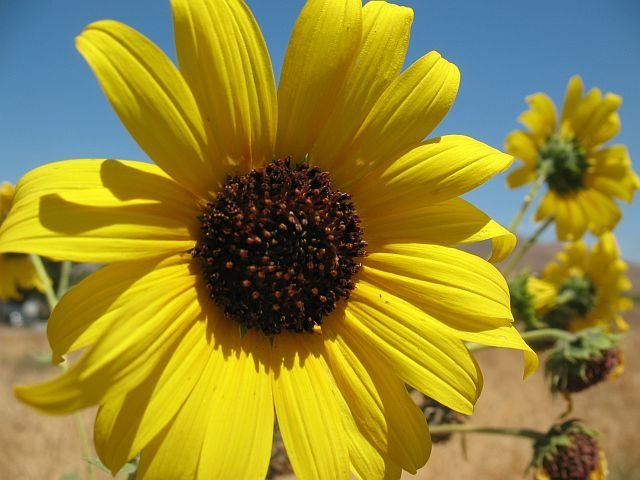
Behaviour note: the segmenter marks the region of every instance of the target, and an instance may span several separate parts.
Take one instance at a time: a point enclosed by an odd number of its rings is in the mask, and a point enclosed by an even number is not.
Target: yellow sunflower
[[[545,93],[537,93],[526,98],[530,108],[518,118],[529,130],[511,132],[506,139],[505,148],[507,152],[522,160],[523,165],[512,171],[507,178],[508,185],[513,188],[532,182],[540,175],[544,175],[547,190],[533,218],[538,221],[551,217],[555,219],[557,236],[561,240],[579,240],[587,229],[598,235],[613,228],[622,216],[614,197],[631,203],[635,191],[640,187],[640,182],[633,169],[627,148],[623,145],[602,146],[617,135],[620,129],[620,119],[617,111],[622,101],[621,97],[612,93],[602,94],[596,87],[584,95],[582,79],[575,75],[569,82],[561,115],[558,120],[553,101]]]
[[[22,294],[19,290],[27,290],[36,289],[44,293],[45,288],[32,263],[28,256],[21,254],[5,253],[0,255],[0,301],[12,300],[18,300],[22,299]],[[7,182],[3,182],[0,186],[0,224],[1,226],[10,209],[14,198],[14,186]]]
[[[109,264],[71,289],[51,315],[48,334],[56,361],[69,351],[86,348],[83,356],[61,377],[42,385],[16,388],[20,399],[46,412],[64,413],[99,404],[94,438],[100,459],[114,472],[141,451],[139,478],[264,478],[269,462],[275,416],[296,475],[301,478],[347,479],[351,470],[359,478],[399,477],[402,468],[414,473],[429,458],[430,444],[427,421],[407,393],[406,383],[458,412],[470,413],[482,387],[481,374],[464,341],[524,350],[526,374],[536,368],[537,359],[512,326],[507,285],[496,267],[453,246],[492,238],[495,260],[505,257],[515,244],[514,236],[459,196],[507,168],[513,158],[466,136],[445,136],[422,142],[451,107],[459,85],[459,70],[435,52],[428,53],[403,72],[413,10],[379,1],[309,0],[298,18],[285,57],[277,93],[266,45],[251,13],[241,0],[172,0],[178,68],[147,38],[115,20],[89,25],[76,42],[126,128],[156,164],[102,158],[66,161],[43,166],[25,175],[18,185],[14,207],[0,232],[0,251],[27,251],[59,258]]]
[[[553,327],[575,331],[594,326],[601,326],[624,331],[629,328],[621,313],[633,308],[633,300],[625,295],[631,288],[631,282],[625,274],[628,266],[620,257],[620,252],[613,234],[608,232],[601,236],[590,251],[583,241],[566,245],[564,252],[557,254],[557,262],[552,262],[546,266],[541,280],[531,277],[529,281],[529,291],[534,298],[533,304],[543,322]],[[549,289],[554,289],[554,298],[550,300]]]

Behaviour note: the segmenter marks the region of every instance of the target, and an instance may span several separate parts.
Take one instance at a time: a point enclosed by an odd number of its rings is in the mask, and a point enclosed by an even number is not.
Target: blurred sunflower
[[[628,265],[620,258],[620,252],[613,234],[608,232],[602,235],[590,251],[582,241],[567,245],[564,251],[557,255],[557,262],[551,262],[546,266],[541,279],[529,278],[529,292],[534,298],[543,297],[533,303],[539,308],[538,317],[548,326],[575,331],[594,326],[601,326],[622,331],[628,330],[628,325],[620,314],[633,307],[633,300],[623,294],[631,289],[631,282],[625,274]],[[551,301],[548,292],[551,287],[556,293]]]
[[[12,300],[18,300],[22,299],[22,294],[19,290],[29,290],[34,289],[44,292],[45,288],[32,263],[29,257],[23,254],[5,253],[0,253],[0,301]],[[0,186],[0,226],[3,223],[11,207],[14,196],[14,186],[7,182],[3,182]]]
[[[458,412],[470,413],[482,387],[481,373],[463,340],[524,350],[526,374],[536,368],[537,359],[512,326],[507,285],[499,271],[482,259],[452,246],[492,238],[494,260],[502,259],[514,247],[515,237],[459,196],[507,168],[513,158],[466,136],[444,136],[422,142],[451,107],[459,85],[459,70],[433,51],[402,72],[413,11],[381,1],[308,0],[297,21],[284,61],[277,93],[266,45],[251,13],[242,1],[173,0],[172,4],[179,71],[155,45],[131,28],[111,20],[89,25],[76,42],[123,123],[156,164],[110,160],[73,160],[43,166],[25,175],[18,186],[15,206],[0,231],[0,251],[28,251],[71,260],[109,263],[69,291],[54,310],[47,330],[55,359],[86,346],[87,350],[66,374],[46,384],[16,389],[20,399],[47,412],[64,413],[99,404],[94,436],[100,458],[113,472],[140,451],[140,478],[264,478],[270,459],[275,411],[287,453],[298,478],[348,478],[350,469],[360,478],[399,477],[402,468],[414,473],[430,456],[427,421],[407,393],[406,383]]]
[[[530,466],[534,469],[535,480],[605,480],[608,476],[608,465],[606,456],[598,441],[598,434],[577,420],[570,420],[561,424],[554,425],[545,436],[534,443],[534,457]]]
[[[633,169],[627,148],[623,145],[602,146],[620,132],[620,119],[617,111],[622,101],[621,97],[612,93],[603,94],[595,87],[584,96],[582,79],[575,75],[569,81],[560,118],[558,119],[553,101],[545,93],[537,93],[526,98],[530,108],[519,117],[520,122],[527,127],[528,131],[513,131],[506,137],[505,150],[521,160],[524,164],[511,172],[506,179],[511,189],[535,181],[539,175],[543,175],[548,188],[534,217],[536,222],[553,216],[556,224],[557,237],[563,241],[580,239],[587,229],[598,235],[605,231],[613,229],[621,217],[621,212],[614,200],[615,197],[631,203],[635,191],[640,187],[640,181]]]

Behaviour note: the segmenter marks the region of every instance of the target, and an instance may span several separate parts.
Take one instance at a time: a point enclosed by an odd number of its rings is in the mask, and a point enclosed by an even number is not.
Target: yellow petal
[[[592,158],[596,161],[593,170],[587,173],[587,184],[606,195],[620,198],[631,203],[634,194],[638,187],[636,174],[632,169],[632,165],[627,147],[623,145],[612,145],[593,154]]]
[[[273,347],[273,393],[277,418],[287,453],[297,477],[303,479],[347,479],[349,475],[349,457],[347,441],[342,425],[341,413],[338,401],[335,396],[333,381],[330,370],[322,352],[322,339],[320,335],[312,334],[300,339],[300,334],[283,333],[275,337]]]
[[[430,451],[429,434],[425,418],[409,396],[404,384],[386,363],[376,358],[368,348],[363,348],[357,344],[357,337],[349,336],[349,329],[342,329],[339,321],[323,324],[324,344],[334,377],[341,392],[360,431],[365,437],[381,454],[399,464],[403,469],[413,473],[427,462]]]
[[[0,254],[0,301],[11,300],[22,300],[23,296],[19,290],[30,290],[35,289],[44,293],[45,287],[42,280],[35,269],[34,265],[29,256],[19,254],[13,255]]]
[[[524,378],[526,378],[535,372],[538,367],[538,358],[536,354],[523,339],[514,326],[501,326],[496,328],[472,332],[461,330],[457,330],[457,337],[466,341],[495,347],[519,350],[523,351],[524,363]]]
[[[461,198],[455,198],[426,206],[415,205],[404,210],[399,207],[393,210],[366,212],[363,217],[364,227],[371,251],[375,251],[375,246],[390,243],[428,243],[448,246],[482,241],[491,239],[493,243],[492,261],[499,261],[509,255],[515,246],[516,240],[514,235],[471,204]]]
[[[350,69],[356,60],[362,38],[362,9],[360,0],[309,0],[305,5],[295,25],[284,60],[278,91],[278,125],[276,149],[277,156],[284,158],[290,156],[299,161],[303,160],[306,154],[310,153],[314,142],[324,126],[333,108],[333,100],[340,92],[347,78]]]
[[[76,40],[77,47],[96,75],[105,93],[122,122],[140,146],[159,166],[180,183],[205,197],[209,191],[216,191],[220,181],[224,180],[220,167],[210,160],[203,122],[192,94],[182,77],[168,57],[147,38],[124,24],[109,20],[90,24]]]
[[[336,400],[338,401],[343,421],[342,426],[346,436],[352,473],[359,480],[379,479],[390,480],[399,480],[402,473],[402,468],[384,455],[375,449],[358,428],[346,403],[340,394],[336,392]]]
[[[560,240],[567,241],[574,241],[579,240],[583,236],[588,224],[587,214],[580,205],[579,197],[575,195],[568,195],[558,199],[556,205],[556,212],[555,219],[557,235]]]
[[[545,93],[537,93],[527,97],[527,101],[531,109],[524,112],[519,119],[522,123],[530,129],[531,133],[535,138],[543,141],[548,136],[556,130],[556,110],[553,102]]]
[[[53,360],[57,362],[62,360],[62,356],[69,352],[83,348],[94,343],[111,328],[116,328],[126,309],[131,308],[139,309],[139,299],[149,294],[149,288],[157,288],[164,279],[183,276],[185,272],[185,266],[192,260],[187,254],[171,257],[162,261],[154,260],[146,260],[127,262],[118,262],[108,265],[93,273],[71,288],[62,298],[52,313],[47,325],[47,333],[53,356]]]
[[[575,75],[569,80],[566,91],[561,117],[562,129],[562,133],[571,137],[574,133],[571,127],[571,119],[582,98],[584,88],[582,79],[579,75]]]
[[[557,198],[556,194],[552,191],[548,191],[543,197],[534,216],[534,221],[540,221],[556,214]]]
[[[538,155],[538,149],[535,141],[529,133],[518,130],[510,133],[505,140],[505,151],[509,154],[521,160],[532,169],[535,167]]]
[[[338,154],[353,137],[386,87],[397,78],[403,65],[408,45],[413,13],[412,9],[378,1],[368,1],[362,9],[363,33],[361,48],[339,95],[333,100],[334,109],[321,134],[311,152],[312,162],[320,165],[328,171],[332,171],[332,167],[339,159]]]
[[[118,317],[85,354],[67,371],[56,379],[34,386],[15,388],[18,398],[34,407],[49,413],[60,414],[67,413],[89,406],[104,403],[122,396],[142,383],[167,354],[175,349],[193,323],[202,317],[196,286],[199,276],[191,273],[188,263],[183,262],[164,269],[165,275],[160,279],[156,277],[146,283],[146,290],[125,302],[125,308],[120,304],[112,308],[118,309]]]
[[[620,133],[621,127],[621,121],[618,113],[614,112],[604,119],[593,133],[589,140],[589,145],[600,145],[608,141]]]
[[[171,423],[142,450],[137,476],[144,479],[165,480],[198,478],[198,468],[210,417],[221,412],[214,412],[210,404],[220,382],[218,374],[220,369],[227,369],[226,363],[235,361],[236,357],[223,349],[221,345],[209,345],[211,353],[200,379],[182,407]],[[228,322],[220,322],[218,335],[226,342],[236,343],[239,333],[237,329],[232,331]],[[218,390],[222,396],[226,392]]]
[[[481,373],[475,362],[460,340],[453,335],[447,333],[448,329],[435,323],[435,329],[429,330],[421,320],[423,314],[420,309],[408,302],[368,282],[368,278],[362,275],[347,304],[343,317],[335,320],[341,322],[340,333],[348,331],[350,336],[355,339],[361,349],[373,348],[391,367],[402,380],[439,402],[465,414],[470,414],[482,387]]]
[[[418,60],[387,87],[374,106],[350,145],[345,148],[341,154],[332,175],[341,187],[347,189],[364,175],[373,166],[381,162],[389,162],[419,143],[438,125],[452,106],[458,90],[460,75],[457,67],[443,58],[436,52],[431,52]]]
[[[507,175],[506,179],[507,185],[511,188],[517,188],[521,186],[534,181],[536,177],[536,172],[531,168],[525,165],[520,167],[513,170]]]
[[[200,213],[195,198],[166,175],[156,166],[140,162],[108,160],[71,160],[44,165],[29,172],[18,183],[14,205],[11,214],[0,227],[0,251],[33,253],[44,256],[81,262],[110,262],[140,258],[165,256],[193,248],[199,229],[197,217]]]
[[[605,137],[610,135],[612,122],[615,126],[615,120],[610,120],[610,117],[614,116],[622,103],[622,97],[612,93],[606,93],[595,109],[580,127],[576,127],[576,135],[580,137],[581,143],[585,148],[590,148],[595,146],[602,142],[602,138],[609,139]]]
[[[172,0],[176,48],[180,69],[193,93],[212,142],[211,157],[229,169],[234,167],[244,173],[250,168],[272,160],[277,122],[277,103],[274,77],[267,48],[259,28],[251,12],[242,0],[226,0],[213,2],[209,0]]]
[[[621,217],[621,213],[620,209],[612,199],[596,190],[584,190],[580,192],[580,201],[583,203],[585,211],[588,212],[589,230],[598,235],[606,231],[612,230],[619,221]]]
[[[187,333],[165,363],[161,362],[143,383],[125,396],[102,405],[97,415],[94,428],[94,436],[96,451],[101,460],[114,474],[129,460],[137,455],[174,417],[201,378],[213,349],[207,340],[208,323],[196,322]]]
[[[475,188],[506,169],[513,162],[513,158],[483,143],[465,136],[449,135],[430,140],[411,150],[390,164],[382,166],[372,171],[351,189],[354,200],[359,210],[383,213],[387,210],[412,208],[454,198]]]
[[[484,260],[472,254],[448,247],[423,244],[389,244],[380,252],[373,252],[365,260],[364,274],[368,281],[372,281],[388,291],[405,299],[444,323],[472,331],[476,330],[501,326],[509,326],[512,318],[508,288],[505,279],[496,268]]]
[[[602,99],[602,92],[597,88],[593,88],[581,99],[573,112],[571,119],[570,117],[571,130],[575,136],[581,143],[587,139],[583,131],[585,126],[597,111]]]
[[[262,333],[250,332],[240,341],[237,325],[227,318],[223,318],[236,332],[236,341],[224,342],[222,350],[223,362],[212,374],[216,379],[216,386],[201,398],[210,410],[198,468],[198,478],[209,479],[227,478],[234,479],[262,479],[266,476],[271,456],[274,422],[274,414],[271,379],[269,369],[269,341]],[[302,406],[309,408],[308,404]]]

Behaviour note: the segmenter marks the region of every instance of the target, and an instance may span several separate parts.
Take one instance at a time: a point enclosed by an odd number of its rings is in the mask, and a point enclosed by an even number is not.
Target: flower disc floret
[[[339,299],[346,298],[354,287],[353,275],[360,269],[359,258],[366,254],[362,228],[349,194],[334,190],[328,173],[304,163],[293,168],[289,159],[276,161],[263,168],[254,169],[247,175],[229,177],[217,199],[207,204],[201,217],[202,235],[192,253],[200,258],[210,297],[225,310],[226,315],[238,321],[243,328],[260,330],[269,336],[284,331],[311,332],[336,306]]]

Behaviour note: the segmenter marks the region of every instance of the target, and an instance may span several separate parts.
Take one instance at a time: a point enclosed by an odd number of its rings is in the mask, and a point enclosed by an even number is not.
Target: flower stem
[[[528,210],[533,201],[537,196],[541,187],[546,179],[549,169],[546,163],[543,163],[538,170],[537,175],[530,189],[525,196],[521,207],[516,216],[510,225],[509,230],[514,234],[516,234],[517,229],[525,214]]]
[[[47,273],[41,258],[38,255],[30,254],[30,258],[45,288],[45,294],[50,312],[52,312],[57,304],[59,298],[54,289],[51,281]],[[79,412],[75,412],[73,416],[80,442],[82,454],[85,460],[87,467],[87,479],[94,480],[95,476],[92,465],[87,461],[92,455],[87,433],[83,420]],[[68,281],[70,269],[70,262],[64,262],[62,266],[61,273],[60,283],[58,291],[61,295],[68,287]],[[63,372],[69,369],[66,359],[60,366]]]
[[[57,292],[56,292],[58,299],[62,297],[66,292],[69,288],[69,284],[71,268],[72,264],[70,261],[64,261],[61,263],[61,267],[59,279]]]
[[[51,281],[47,273],[44,265],[41,258],[34,254],[29,254],[30,259],[33,265],[45,288],[45,294],[50,311],[50,313],[58,302],[58,298],[55,292]]]
[[[512,271],[518,264],[529,250],[537,241],[542,234],[554,220],[554,217],[550,217],[541,224],[531,237],[529,237],[524,245],[517,250],[515,254],[511,257],[504,270],[505,277],[509,275]]]
[[[482,426],[467,425],[451,424],[449,425],[436,425],[430,426],[431,435],[438,435],[456,433],[479,433],[497,435],[501,435],[521,437],[536,440],[546,437],[544,433],[535,430],[522,428],[480,427]]]
[[[522,332],[521,336],[524,341],[529,344],[534,343],[561,340],[566,340],[570,341],[574,339],[575,335],[562,329],[544,328],[546,329],[541,329]],[[472,352],[476,352],[492,348],[492,346],[474,343],[468,343],[467,348]]]

